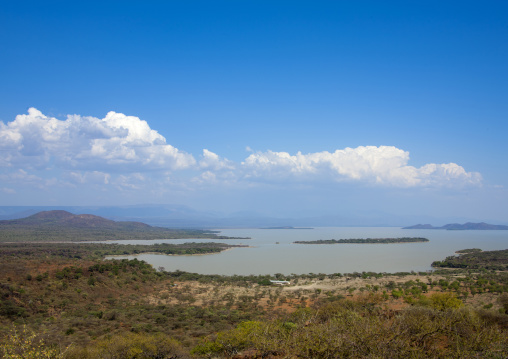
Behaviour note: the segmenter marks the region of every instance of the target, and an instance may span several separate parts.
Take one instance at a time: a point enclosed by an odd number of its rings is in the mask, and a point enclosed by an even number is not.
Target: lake
[[[431,270],[431,263],[454,254],[457,250],[469,248],[480,248],[484,250],[508,249],[508,231],[496,230],[477,230],[457,231],[435,230],[410,230],[397,227],[322,227],[310,229],[221,229],[219,235],[253,238],[246,240],[214,240],[218,242],[250,245],[250,248],[234,248],[218,254],[191,256],[171,256],[156,254],[142,254],[134,256],[119,256],[115,258],[135,258],[146,261],[156,268],[163,267],[168,271],[179,270],[204,274],[240,275],[261,274],[269,274],[346,273],[367,271],[380,272],[391,272],[424,271]],[[294,244],[293,241],[362,238],[398,238],[401,237],[425,237],[431,242],[417,243],[372,244],[327,244],[316,245]],[[117,241],[113,243],[132,244],[175,243],[214,241],[204,239],[176,240],[135,241]]]

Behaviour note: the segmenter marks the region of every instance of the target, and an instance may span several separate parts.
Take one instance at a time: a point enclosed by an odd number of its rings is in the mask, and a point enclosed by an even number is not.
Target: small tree
[[[447,309],[456,309],[462,306],[463,302],[459,299],[452,293],[448,292],[442,293],[433,293],[430,297],[430,306],[435,309],[443,311]]]

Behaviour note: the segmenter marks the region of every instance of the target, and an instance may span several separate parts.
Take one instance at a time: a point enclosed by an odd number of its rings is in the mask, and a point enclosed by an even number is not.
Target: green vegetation
[[[52,261],[36,260],[35,263],[13,262],[14,266],[19,265],[24,266],[25,271],[20,271],[21,268],[9,268],[0,276],[0,320],[2,331],[6,336],[6,345],[13,342],[8,336],[18,325],[24,323],[35,333],[45,332],[45,342],[49,345],[60,344],[66,347],[70,345],[77,348],[87,348],[85,344],[124,335],[129,332],[151,335],[166,335],[188,346],[196,342],[198,338],[232,326],[244,320],[259,318],[260,312],[253,303],[245,302],[240,309],[226,303],[231,300],[236,304],[235,297],[214,297],[210,294],[207,305],[195,305],[195,300],[185,282],[175,282],[169,273],[154,270],[150,265],[138,260],[120,260],[93,262],[88,265],[82,260],[73,261],[74,265],[63,266],[55,265]],[[27,265],[36,263],[43,272],[38,274],[35,268],[31,268],[33,274],[30,278],[26,275]],[[93,352],[95,345],[91,348],[85,349]]]
[[[64,357],[71,359],[113,358],[129,359],[146,358],[182,358],[187,356],[179,342],[160,333],[152,334],[127,332],[114,336],[108,336],[97,341],[93,347],[70,348]]]
[[[499,270],[504,271],[508,270],[508,250],[489,251],[467,250],[467,252],[459,251],[456,253],[465,253],[458,256],[450,256],[442,261],[436,261],[432,263],[432,267],[451,268],[478,269]]]
[[[458,309],[448,308],[441,310],[420,306],[409,307],[386,319],[387,313],[371,302],[360,303],[346,300],[311,308],[301,309],[284,318],[262,322],[243,322],[234,329],[219,333],[214,341],[206,341],[193,349],[193,353],[210,357],[218,355],[229,358],[242,352],[252,353],[250,358],[278,357],[286,358],[449,358],[505,357],[508,350],[508,340],[506,328],[501,329],[496,322],[470,309]]]
[[[443,268],[430,273],[385,273],[363,272],[327,274],[236,276],[206,275],[177,271],[156,270],[140,260],[103,260],[104,255],[149,252],[184,254],[194,251],[223,249],[230,246],[219,243],[190,243],[182,245],[138,246],[95,243],[5,243],[0,245],[0,357],[63,358],[230,358],[235,356],[245,358],[382,358],[435,358],[506,357],[508,353],[508,257],[502,251],[486,252],[471,251],[456,258],[475,265],[468,267]],[[287,288],[272,285],[270,279],[291,281]]]
[[[59,349],[56,345],[47,345],[44,340],[43,336],[32,331],[26,328],[26,326],[21,326],[11,330],[11,332],[7,334],[6,340],[0,346],[0,354],[4,358],[15,359],[32,358],[36,359],[53,358],[62,358],[63,356]]]
[[[403,237],[401,238],[377,238],[355,239],[333,239],[327,240],[305,241],[296,241],[293,243],[300,244],[374,244],[381,243],[385,244],[390,243],[407,243],[424,242],[428,242],[429,240],[425,238],[411,237]]]
[[[35,256],[46,258],[52,258],[101,259],[105,256],[112,255],[128,255],[144,253],[158,253],[172,255],[181,255],[204,254],[218,253],[230,248],[248,247],[247,246],[212,242],[200,243],[195,243],[176,244],[172,244],[164,243],[149,245],[115,244],[91,243],[0,243],[0,257],[8,264],[9,258],[29,258]]]

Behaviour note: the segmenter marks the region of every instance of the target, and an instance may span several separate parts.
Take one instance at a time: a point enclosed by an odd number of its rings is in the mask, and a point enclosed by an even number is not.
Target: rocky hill
[[[211,231],[171,229],[151,226],[140,222],[119,222],[89,214],[74,214],[61,210],[40,212],[25,218],[0,221],[0,242],[39,241],[90,241],[132,239],[161,239],[190,238],[210,238],[215,239],[220,238]]]
[[[56,210],[52,211],[43,211],[25,218],[14,220],[0,221],[0,226],[7,225],[46,226],[64,226],[72,228],[95,228],[122,229],[131,229],[135,228],[144,229],[151,227],[151,228],[156,228],[140,222],[118,222],[90,214],[75,214],[62,210]]]

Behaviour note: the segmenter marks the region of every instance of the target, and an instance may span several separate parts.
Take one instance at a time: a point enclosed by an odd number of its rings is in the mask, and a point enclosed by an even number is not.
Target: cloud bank
[[[333,183],[359,182],[372,185],[407,188],[454,186],[481,186],[482,178],[478,172],[468,172],[460,165],[453,163],[440,164],[430,163],[418,168],[409,165],[410,158],[408,152],[393,146],[364,146],[304,154],[300,152],[293,155],[286,152],[251,152],[240,164],[230,161],[205,148],[198,158],[167,143],[165,138],[140,118],[110,111],[103,119],[77,115],[70,115],[64,120],[46,116],[33,107],[26,114],[17,115],[15,120],[6,124],[0,121],[0,187],[4,193],[17,193],[8,183],[47,186],[92,184],[98,186],[116,186],[123,189],[143,190],[143,183],[152,186],[155,182],[161,185],[176,184],[189,186],[245,184],[301,182],[311,184],[325,181]]]
[[[53,166],[64,169],[107,169],[111,171],[132,171],[162,169],[184,169],[194,166],[196,162],[194,157],[166,143],[165,138],[156,131],[151,129],[147,123],[136,117],[110,111],[103,119],[70,115],[63,121],[44,115],[35,108],[30,108],[27,115],[18,115],[15,120],[6,125],[0,121],[0,149],[3,155],[0,161],[0,166],[35,168],[42,168]]]
[[[398,187],[432,186],[469,184],[470,185],[480,185],[482,179],[479,173],[466,172],[464,168],[454,163],[444,164],[428,164],[419,168],[408,166],[409,158],[409,153],[392,146],[362,146],[355,148],[347,148],[330,153],[326,151],[317,153],[303,154],[299,151],[295,156],[285,152],[274,152],[270,151],[251,154],[242,164],[248,169],[247,176],[287,179],[288,177],[299,178],[327,178],[337,181],[361,181]]]

